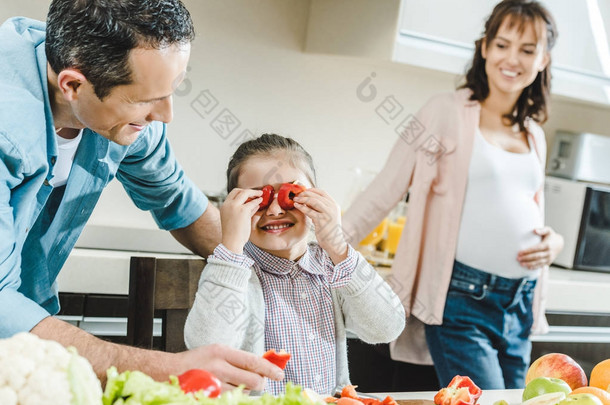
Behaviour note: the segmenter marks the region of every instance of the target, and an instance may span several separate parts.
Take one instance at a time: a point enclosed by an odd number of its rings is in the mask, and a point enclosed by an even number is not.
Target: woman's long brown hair
[[[515,105],[514,110],[503,117],[510,125],[518,124],[521,131],[526,131],[525,122],[528,117],[539,123],[543,123],[548,119],[549,111],[549,102],[551,82],[551,69],[550,51],[554,45],[558,34],[554,19],[545,7],[536,1],[524,0],[505,0],[497,4],[485,24],[484,36],[475,41],[475,51],[471,66],[465,76],[466,82],[459,88],[467,88],[472,91],[471,100],[483,101],[489,96],[489,88],[488,79],[485,69],[485,60],[482,55],[482,45],[489,47],[503,22],[507,18],[512,27],[517,22],[519,30],[523,31],[526,24],[533,24],[535,29],[542,22],[546,30],[546,38],[547,42],[545,51],[549,53],[549,62],[543,71],[539,72],[534,81],[523,90]]]

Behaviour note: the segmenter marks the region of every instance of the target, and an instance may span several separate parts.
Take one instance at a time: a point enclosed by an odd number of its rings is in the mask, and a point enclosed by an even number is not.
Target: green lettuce
[[[252,397],[243,392],[243,387],[224,393],[218,397],[213,399],[199,393],[191,394],[185,394],[179,387],[177,378],[172,377],[169,382],[157,382],[147,375],[138,371],[126,371],[119,374],[114,366],[107,370],[107,384],[102,399],[103,405],[311,405],[315,403],[304,396],[301,387],[290,383],[286,385],[285,394],[276,396],[266,393],[259,397]]]

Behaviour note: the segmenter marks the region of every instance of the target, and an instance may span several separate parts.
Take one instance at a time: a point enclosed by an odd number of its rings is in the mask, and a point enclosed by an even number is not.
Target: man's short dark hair
[[[67,68],[78,68],[92,84],[96,95],[102,100],[115,86],[129,84],[132,80],[128,59],[130,51],[137,47],[160,49],[176,44],[183,44],[191,42],[195,36],[193,25],[190,14],[180,0],[52,0],[47,18],[46,43],[46,55],[51,68],[57,73]]]

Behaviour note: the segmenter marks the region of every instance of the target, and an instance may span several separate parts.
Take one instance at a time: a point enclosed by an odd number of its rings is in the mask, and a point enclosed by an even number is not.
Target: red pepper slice
[[[434,397],[434,403],[437,405],[474,405],[483,392],[469,377],[456,375],[446,388],[442,388]]]
[[[290,183],[283,183],[280,187],[277,198],[279,204],[281,208],[285,210],[289,210],[294,208],[294,203],[293,198],[297,195],[304,191],[306,188],[300,184]]]
[[[266,185],[261,189],[262,193],[262,200],[260,204],[259,205],[259,210],[266,208],[270,205],[274,197],[274,190],[273,186],[269,185]],[[255,199],[256,198],[247,198],[246,203],[251,201]]]
[[[208,398],[215,398],[219,396],[221,392],[221,382],[211,373],[202,369],[191,369],[180,375],[178,377],[179,384],[181,388],[185,393],[202,391]]]
[[[346,397],[350,398],[359,399],[358,398],[356,390],[357,386],[353,385],[347,385],[345,386],[344,386],[341,392],[341,397]]]
[[[267,360],[274,364],[282,369],[285,369],[286,365],[292,355],[282,349],[279,353],[275,349],[271,349],[264,353],[262,357]]]
[[[268,207],[271,203],[273,199],[275,191],[274,190],[273,186],[269,185],[265,185],[262,189],[263,194],[262,195],[262,201],[259,206],[259,209],[263,209]]]

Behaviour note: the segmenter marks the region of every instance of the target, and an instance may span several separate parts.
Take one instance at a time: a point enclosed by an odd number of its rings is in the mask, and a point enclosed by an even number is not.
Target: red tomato
[[[289,183],[283,183],[280,187],[277,198],[279,204],[281,208],[285,210],[289,210],[294,208],[294,203],[293,198],[305,190],[305,187],[299,184]]]
[[[180,375],[178,377],[179,384],[181,388],[185,393],[202,391],[208,398],[216,398],[221,392],[221,382],[211,373],[205,370],[199,369],[191,369]]]
[[[264,353],[262,357],[267,360],[274,364],[282,369],[285,369],[286,365],[292,355],[282,349],[279,353],[275,349],[271,349]]]

